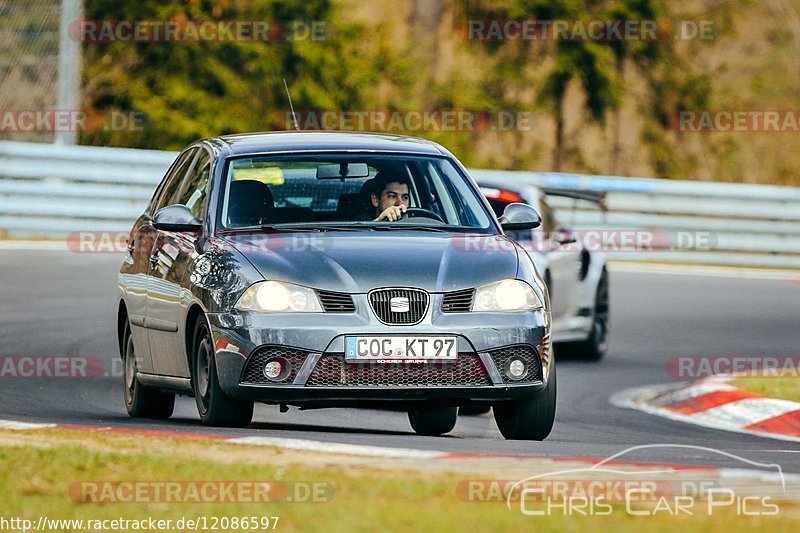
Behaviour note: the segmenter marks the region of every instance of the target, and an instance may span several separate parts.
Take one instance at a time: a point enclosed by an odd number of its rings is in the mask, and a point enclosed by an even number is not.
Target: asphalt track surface
[[[103,358],[108,377],[49,379],[0,378],[0,419],[182,431],[235,436],[253,435],[460,453],[538,456],[557,458],[606,457],[636,445],[667,444],[707,446],[760,462],[780,464],[785,472],[800,473],[800,448],[799,444],[698,427],[611,405],[608,398],[616,392],[632,387],[679,381],[667,372],[667,361],[675,355],[796,355],[800,346],[800,284],[784,280],[727,278],[702,275],[620,272],[611,273],[612,337],[609,356],[599,364],[559,358],[557,426],[545,442],[503,441],[491,416],[460,417],[454,432],[444,437],[415,436],[403,412],[342,409],[279,412],[277,406],[257,405],[253,424],[244,430],[205,428],[200,424],[193,398],[179,397],[173,417],[167,421],[138,420],[127,417],[122,398],[122,382],[115,338],[116,275],[122,257],[114,254],[79,254],[68,252],[0,249],[0,356],[78,356]],[[621,457],[632,461],[748,467],[738,461],[690,448],[659,448],[636,451]]]

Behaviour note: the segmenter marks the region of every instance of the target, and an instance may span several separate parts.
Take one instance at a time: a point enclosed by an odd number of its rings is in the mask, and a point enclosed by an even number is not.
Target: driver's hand
[[[392,206],[384,210],[374,221],[380,221],[385,220],[390,221],[396,221],[400,220],[403,215],[407,210],[407,205],[401,204],[397,206]]]

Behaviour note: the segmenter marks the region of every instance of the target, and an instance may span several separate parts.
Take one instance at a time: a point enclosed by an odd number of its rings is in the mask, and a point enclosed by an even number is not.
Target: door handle
[[[557,230],[553,235],[553,241],[559,246],[564,246],[569,244],[573,244],[577,242],[577,237],[574,231],[568,230]]]

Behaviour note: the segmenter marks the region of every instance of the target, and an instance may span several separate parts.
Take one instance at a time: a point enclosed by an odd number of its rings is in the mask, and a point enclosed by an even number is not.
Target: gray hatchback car
[[[550,339],[550,306],[547,290],[529,255],[503,232],[537,227],[542,221],[536,209],[521,203],[509,205],[499,220],[461,163],[441,145],[411,137],[339,132],[280,132],[217,137],[195,142],[180,153],[132,229],[119,277],[118,338],[124,369],[124,399],[130,416],[168,418],[172,414],[175,394],[193,395],[203,424],[244,427],[252,421],[254,402],[306,408],[341,407],[406,409],[415,432],[436,436],[453,430],[459,407],[491,404],[500,432],[508,439],[544,440],[553,428],[556,400],[556,371]]]

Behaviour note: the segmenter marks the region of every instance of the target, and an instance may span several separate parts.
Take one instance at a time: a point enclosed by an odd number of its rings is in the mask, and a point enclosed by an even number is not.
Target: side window
[[[443,159],[433,163],[435,171],[430,172],[434,179],[440,179],[444,189],[436,192],[441,204],[446,198],[452,201],[451,206],[443,205],[444,214],[446,223],[454,225],[467,225],[488,228],[491,223],[490,219],[483,205],[478,199],[466,180],[461,176],[454,165]],[[457,215],[453,218],[453,209]]]
[[[184,153],[181,160],[177,162],[172,171],[165,179],[163,185],[156,198],[152,211],[153,213],[166,206],[176,203],[178,190],[188,169],[189,169],[194,159],[197,152],[197,148],[192,148]]]
[[[205,214],[205,210],[207,202],[207,188],[210,175],[211,163],[211,156],[206,150],[202,150],[197,162],[191,172],[187,175],[176,203],[184,204],[188,207],[195,217],[202,219]]]
[[[180,153],[158,185],[155,190],[148,205],[146,212],[148,213],[152,213],[156,210],[156,206],[168,181],[170,180],[175,170],[179,168],[185,161],[188,158],[192,155],[192,149],[184,152]]]

